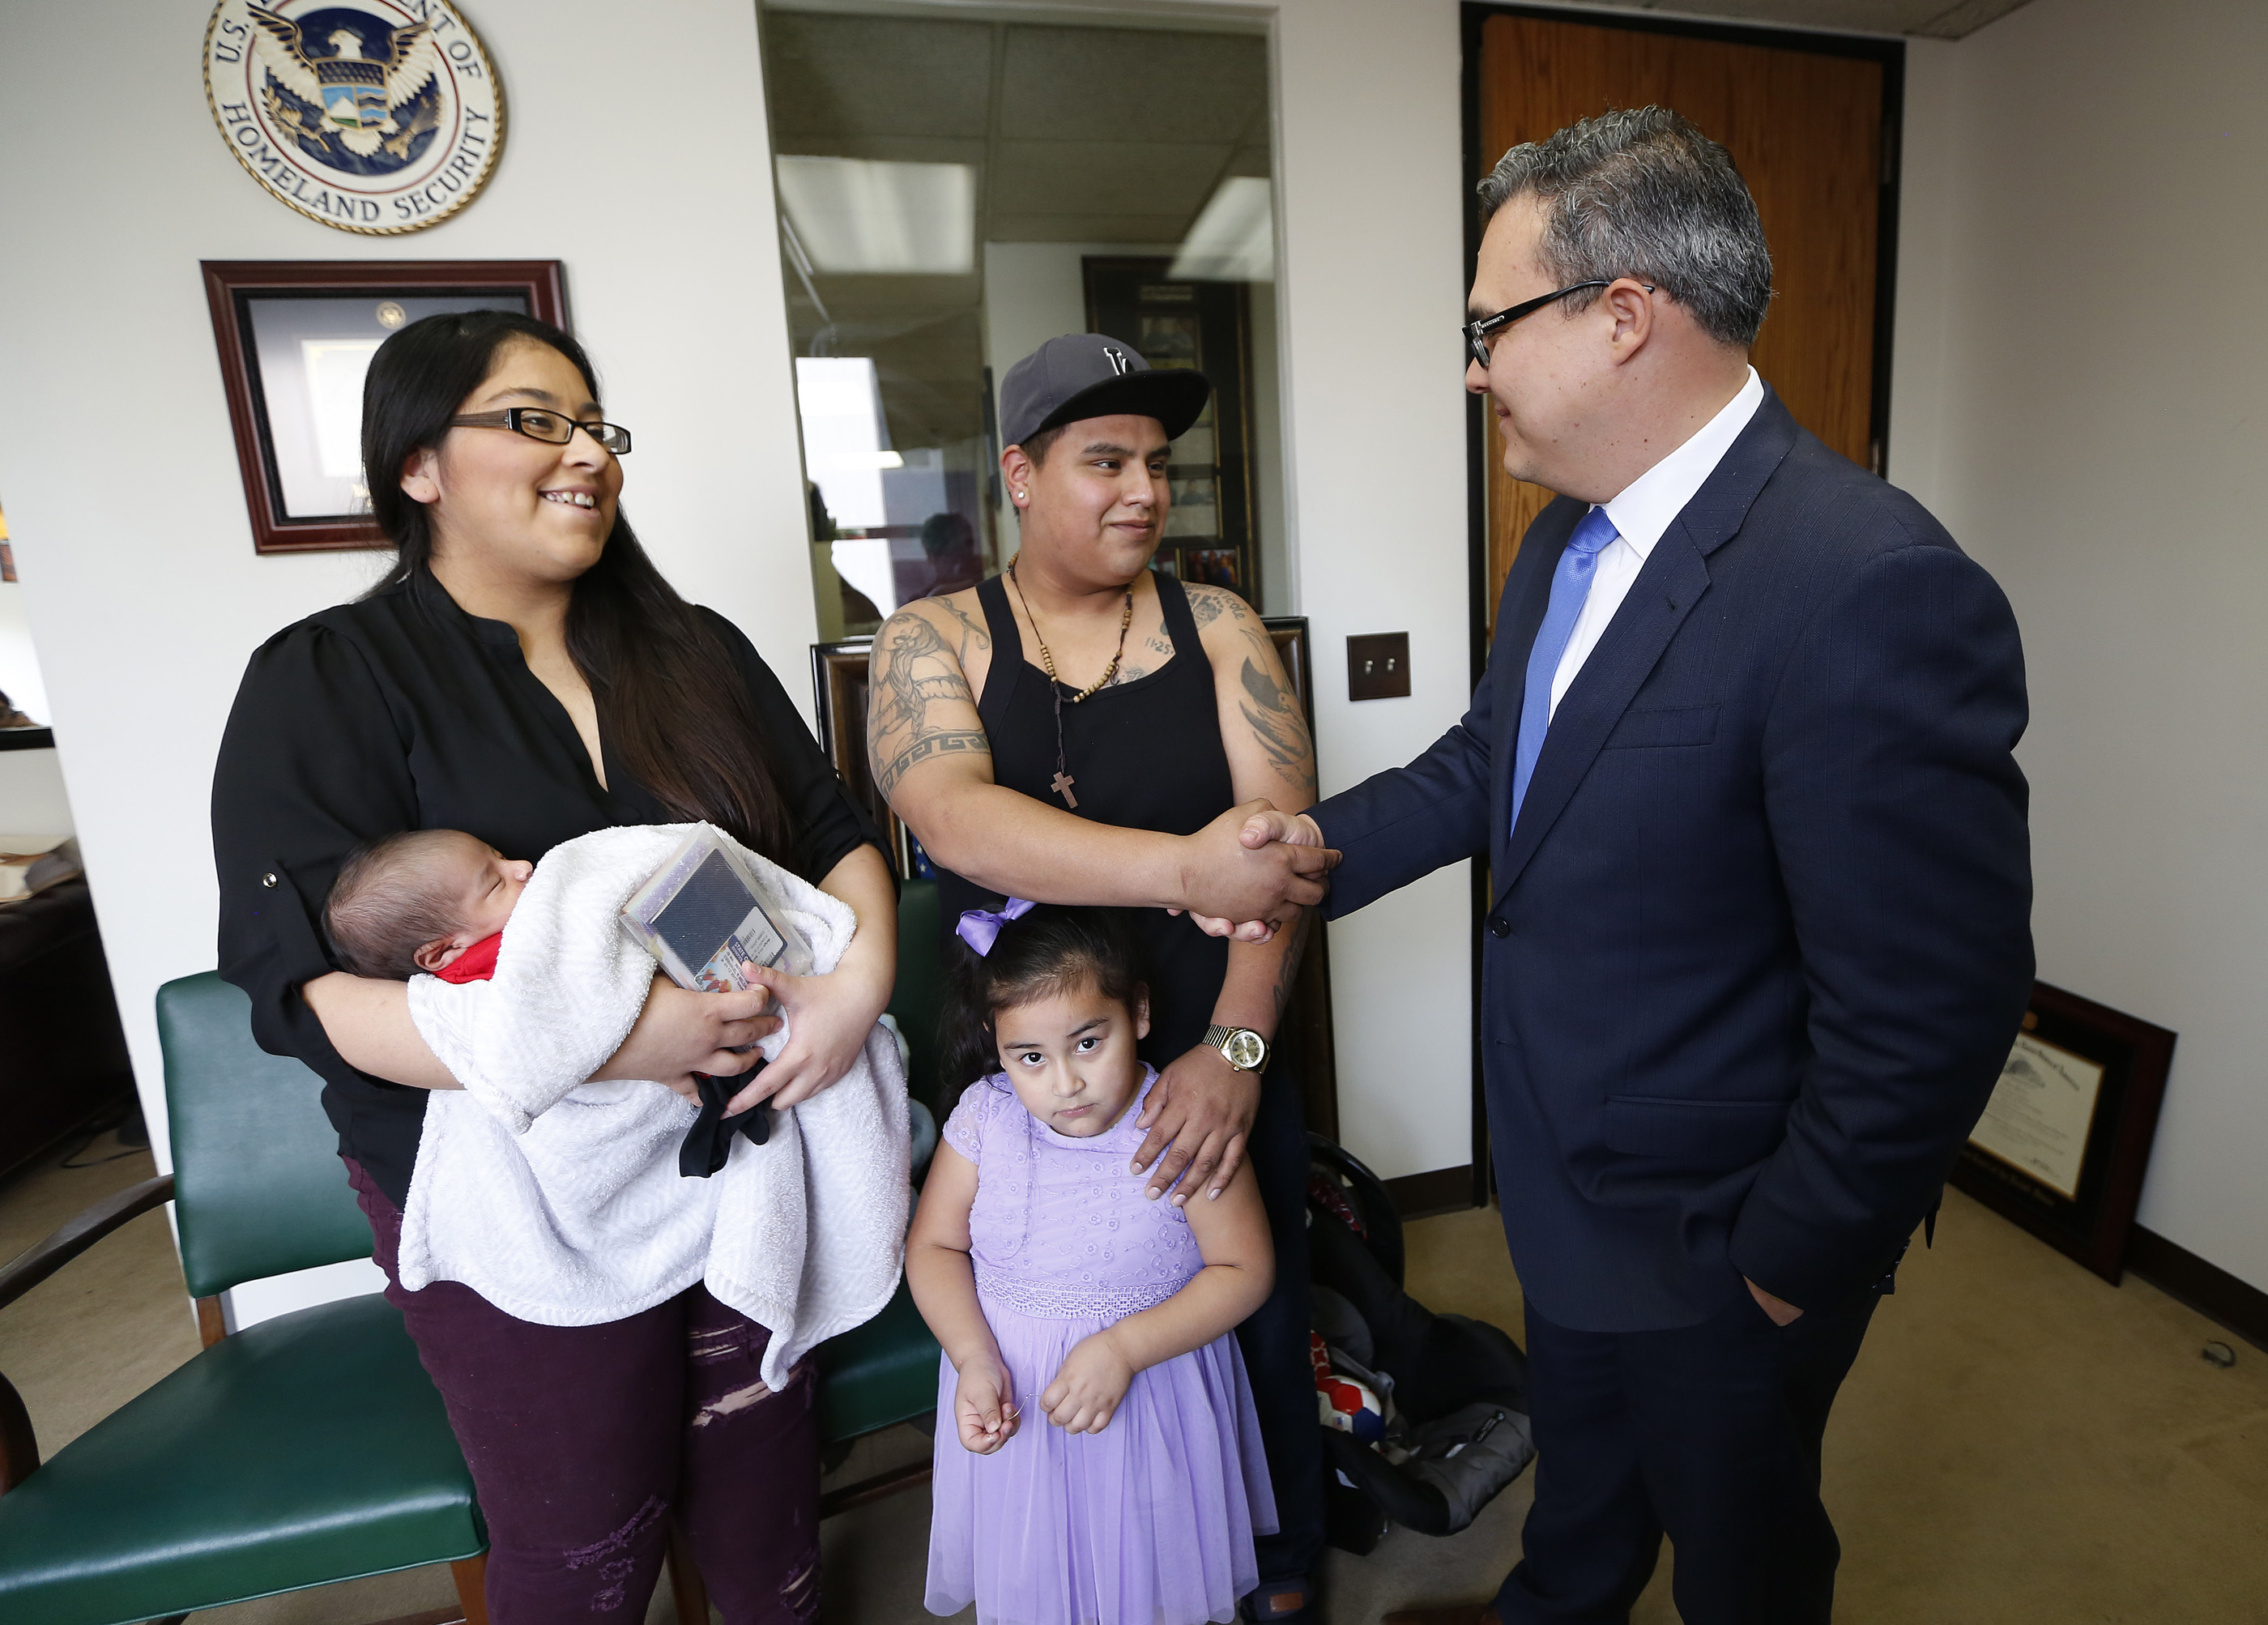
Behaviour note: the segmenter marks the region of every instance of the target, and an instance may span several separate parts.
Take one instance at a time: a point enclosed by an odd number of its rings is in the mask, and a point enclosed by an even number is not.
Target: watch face
[[[1224,1052],[1232,1063],[1248,1071],[1258,1068],[1265,1058],[1266,1048],[1264,1042],[1256,1033],[1248,1030],[1238,1030],[1229,1033],[1225,1040]]]

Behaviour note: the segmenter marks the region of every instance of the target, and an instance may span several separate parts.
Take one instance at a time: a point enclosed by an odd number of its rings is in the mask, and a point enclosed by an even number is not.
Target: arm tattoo
[[[982,729],[969,730],[933,719],[934,707],[956,703],[974,709],[974,697],[939,629],[920,614],[902,611],[887,623],[876,641],[871,678],[869,744],[870,766],[878,789],[887,800],[909,768],[936,755],[989,752],[989,740]]]
[[[1188,589],[1187,595],[1194,623],[1201,629],[1220,615],[1226,607],[1224,600],[1232,597],[1214,588],[1199,587]]]
[[[960,645],[961,657],[965,668],[967,652],[972,646],[979,650],[989,650],[991,642],[988,630],[948,599],[940,598],[933,600],[958,620],[965,629]]]
[[[1241,711],[1266,751],[1270,762],[1283,779],[1312,786],[1314,776],[1311,743],[1295,698],[1249,657],[1244,661],[1241,675],[1245,698],[1240,702]]]

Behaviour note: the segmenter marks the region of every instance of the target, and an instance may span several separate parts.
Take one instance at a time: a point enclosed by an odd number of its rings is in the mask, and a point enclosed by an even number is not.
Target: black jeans
[[[621,1320],[587,1327],[545,1327],[517,1320],[458,1282],[436,1282],[416,1292],[401,1289],[396,1268],[401,1215],[350,1158],[348,1173],[374,1232],[375,1256],[463,1449],[490,1538],[485,1597],[493,1625],[635,1625],[644,1619],[674,1518],[683,1525],[711,1597],[730,1625],[814,1625],[819,1603],[818,1438],[814,1363],[801,1362],[786,1388],[773,1392],[759,1378],[770,1333],[694,1285],[666,1302]]]
[[[1311,1317],[1306,1221],[1308,1153],[1299,1082],[1286,1069],[1272,1069],[1266,1077],[1248,1152],[1269,1219],[1275,1252],[1274,1286],[1262,1306],[1238,1328],[1276,1499],[1279,1531],[1256,1539],[1257,1570],[1263,1587],[1305,1577],[1320,1557],[1324,1538],[1323,1454],[1309,1350]]]
[[[1526,1319],[1537,1464],[1534,1503],[1523,1532],[1523,1555],[1494,1604],[1504,1625],[1566,1621],[1621,1625],[1653,1571],[1665,1532],[1675,1547],[1674,1598],[1685,1625],[1822,1625],[1830,1620],[1839,1545],[1819,1494],[1822,1434],[1836,1393],[1855,1357],[1878,1298],[1872,1290],[1804,1314],[1786,1328],[1774,1325],[1743,1287],[1727,1308],[1697,1327],[1625,1334],[1584,1333],[1556,1326],[1530,1305]]]

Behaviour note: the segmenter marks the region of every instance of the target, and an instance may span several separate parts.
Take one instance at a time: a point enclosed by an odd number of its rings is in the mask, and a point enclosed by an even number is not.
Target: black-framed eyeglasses
[[[498,410],[461,415],[451,418],[451,425],[505,428],[540,441],[556,445],[569,444],[578,428],[588,434],[600,447],[616,457],[627,455],[631,449],[631,434],[625,427],[599,420],[578,420],[563,413],[543,408],[515,407]]]
[[[1489,316],[1462,324],[1471,360],[1485,371],[1491,366],[1491,349],[1488,341],[1492,335],[1521,319],[1560,299],[1586,290],[1611,286],[1613,279],[1597,279],[1575,283],[1541,296]],[[1653,284],[1642,284],[1650,295],[1655,290]]]

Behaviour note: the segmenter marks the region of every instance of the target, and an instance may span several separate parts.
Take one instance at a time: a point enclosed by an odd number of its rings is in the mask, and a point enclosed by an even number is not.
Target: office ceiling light
[[[1274,278],[1274,251],[1271,184],[1268,178],[1232,176],[1222,183],[1200,214],[1180,248],[1169,274],[1174,279],[1268,282]]]
[[[968,275],[974,269],[975,173],[969,165],[784,155],[777,160],[779,192],[795,235],[819,274]]]

